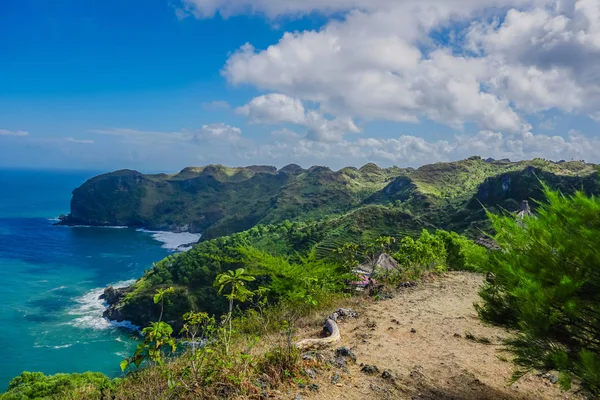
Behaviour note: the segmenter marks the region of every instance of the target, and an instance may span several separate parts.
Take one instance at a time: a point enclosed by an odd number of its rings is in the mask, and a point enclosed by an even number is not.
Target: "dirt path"
[[[355,352],[357,363],[348,360],[346,366],[332,366],[328,370],[318,371],[310,382],[319,385],[318,391],[311,391],[308,386],[300,392],[298,399],[412,399],[416,400],[435,399],[556,399],[579,398],[571,393],[562,392],[547,379],[531,374],[526,375],[513,385],[506,385],[513,371],[513,365],[506,360],[507,354],[500,352],[500,341],[509,334],[500,328],[484,326],[478,319],[472,304],[478,300],[477,292],[482,282],[482,276],[468,273],[449,273],[446,277],[423,283],[417,287],[403,290],[392,299],[368,304],[358,310],[360,314],[359,318],[339,323],[343,342],[333,348],[344,346]],[[361,364],[378,366],[379,373],[369,375],[361,371]],[[468,333],[483,341],[492,342],[487,345],[467,338]],[[322,352],[330,359],[334,359],[333,349]],[[381,375],[384,370],[390,371],[391,378],[385,379]],[[332,384],[332,379],[340,379],[337,384]]]

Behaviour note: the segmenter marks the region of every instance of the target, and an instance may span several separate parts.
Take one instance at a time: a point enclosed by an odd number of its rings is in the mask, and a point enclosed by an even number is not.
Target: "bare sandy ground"
[[[563,392],[546,378],[531,373],[509,386],[509,382],[514,366],[508,361],[510,355],[502,351],[501,340],[511,334],[500,328],[482,325],[472,305],[478,300],[478,290],[484,280],[480,275],[458,272],[420,283],[418,287],[401,290],[393,299],[375,302],[366,299],[357,308],[360,317],[339,323],[342,340],[335,348],[346,346],[356,354],[356,363],[349,362],[345,368],[333,366],[316,371],[315,377],[309,381],[319,386],[318,391],[305,388],[287,391],[285,398],[322,399],[492,399],[570,399],[581,398],[573,393]],[[371,375],[361,372],[361,364],[378,366],[379,373]],[[489,340],[490,344],[481,343],[467,338],[469,333],[477,338]],[[315,330],[302,332],[304,338],[315,334]],[[333,358],[333,350],[323,350],[326,357]],[[389,371],[391,378],[382,378],[383,370]],[[332,378],[340,380],[337,384],[332,383]]]

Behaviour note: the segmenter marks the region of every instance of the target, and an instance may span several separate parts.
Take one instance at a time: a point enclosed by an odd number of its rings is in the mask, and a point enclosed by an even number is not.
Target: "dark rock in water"
[[[129,293],[133,290],[131,287],[115,288],[111,286],[106,288],[103,293],[99,298],[106,301],[106,304],[113,305],[119,302]]]

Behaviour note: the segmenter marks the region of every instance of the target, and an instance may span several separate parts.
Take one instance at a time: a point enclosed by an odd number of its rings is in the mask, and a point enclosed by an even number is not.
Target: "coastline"
[[[163,244],[161,247],[170,251],[183,252],[190,250],[196,244],[200,241],[202,234],[187,231],[186,226],[173,229],[152,229],[147,227],[131,226],[110,225],[92,224],[84,224],[73,221],[69,221],[69,218],[62,215],[57,218],[49,218],[48,220],[55,223],[52,225],[73,228],[113,229],[131,229],[141,233],[150,235],[154,240]]]

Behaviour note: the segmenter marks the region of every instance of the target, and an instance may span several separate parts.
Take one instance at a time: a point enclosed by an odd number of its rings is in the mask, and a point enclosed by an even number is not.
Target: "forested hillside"
[[[200,232],[205,240],[247,230],[257,225],[277,224],[286,221],[311,221],[343,215],[367,205],[394,206],[421,220],[444,229],[450,229],[477,235],[481,222],[486,220],[481,205],[515,210],[523,199],[539,198],[541,194],[538,178],[569,192],[576,188],[584,188],[591,193],[598,191],[598,181],[591,177],[596,167],[582,162],[555,163],[539,159],[521,162],[495,161],[474,157],[457,162],[431,164],[417,169],[392,167],[384,169],[370,163],[359,169],[348,167],[335,172],[326,167],[302,168],[296,165],[289,165],[279,170],[274,167],[262,166],[230,168],[219,165],[187,168],[176,174],[144,175],[136,171],[124,170],[95,177],[73,192],[70,214],[62,218],[62,224],[73,225],[128,226],[162,230]]]

